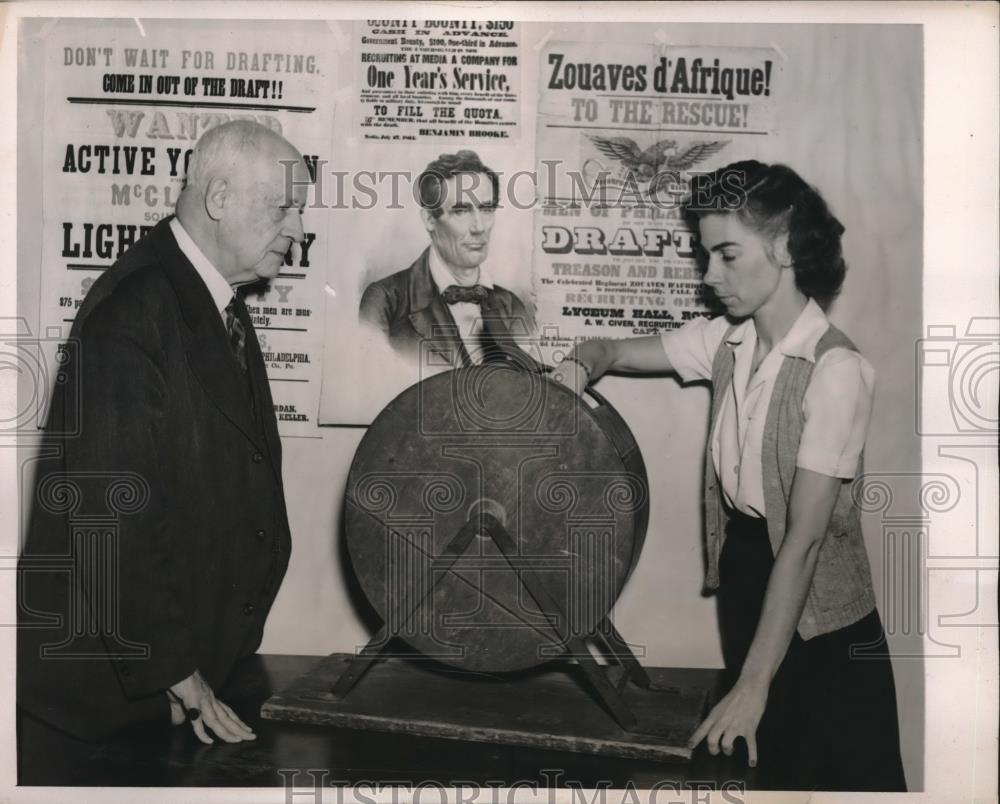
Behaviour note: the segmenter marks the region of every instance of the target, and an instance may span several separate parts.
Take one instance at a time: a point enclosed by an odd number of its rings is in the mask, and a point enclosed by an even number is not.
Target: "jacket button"
[[[259,464],[263,461],[263,457],[261,453],[255,452],[252,457],[252,461],[257,464]]]
[[[244,605],[243,610],[244,615],[249,616],[253,614],[255,610],[254,604],[248,603]]]
[[[263,529],[259,529],[255,531],[255,536],[258,541],[263,541],[266,537],[266,531]]]

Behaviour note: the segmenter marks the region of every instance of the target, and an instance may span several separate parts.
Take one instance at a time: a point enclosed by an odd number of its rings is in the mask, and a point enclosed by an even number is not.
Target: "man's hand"
[[[233,743],[255,739],[255,734],[233,711],[229,706],[216,698],[213,691],[197,670],[192,675],[171,687],[168,696],[171,700],[171,718],[174,725],[178,725],[186,720],[190,720],[193,729],[200,742],[211,744],[215,741],[209,736],[206,726],[218,737],[226,742]]]
[[[709,751],[713,755],[718,755],[720,748],[728,756],[732,755],[734,743],[737,737],[743,737],[747,744],[749,766],[754,767],[757,763],[756,733],[758,725],[765,709],[767,698],[767,687],[740,680],[733,688],[712,710],[709,715],[693,734],[688,743],[689,748],[693,748],[704,738]]]

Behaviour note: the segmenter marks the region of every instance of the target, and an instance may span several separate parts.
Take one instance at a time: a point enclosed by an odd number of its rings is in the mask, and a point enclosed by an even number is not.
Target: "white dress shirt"
[[[482,330],[481,307],[473,302],[458,302],[447,306],[458,328],[459,334],[473,363],[478,364],[482,362],[482,347],[479,336]],[[460,284],[445,264],[435,247],[431,245],[429,253],[428,263],[431,276],[439,294],[449,286]],[[474,283],[489,289],[493,289],[493,281],[486,267],[480,264],[478,280]]]
[[[234,291],[227,281],[204,254],[183,227],[176,216],[170,221],[170,228],[180,249],[191,263],[209,291],[221,316],[225,322],[225,309],[233,298]]]
[[[830,325],[821,308],[811,298],[787,334],[773,347],[751,378],[750,372],[758,338],[752,317],[745,320],[726,338],[725,332],[733,325],[723,316],[711,320],[700,318],[661,336],[662,345],[675,371],[684,382],[711,379],[712,362],[724,339],[735,347],[735,364],[731,386],[712,392],[725,394],[717,419],[711,452],[727,505],[750,516],[761,517],[765,515],[761,456],[765,421],[776,378],[785,355],[815,361],[816,345]],[[874,369],[861,354],[842,347],[829,348],[815,366],[803,400],[804,427],[795,465],[829,476],[847,479],[854,477],[870,421],[874,389]]]

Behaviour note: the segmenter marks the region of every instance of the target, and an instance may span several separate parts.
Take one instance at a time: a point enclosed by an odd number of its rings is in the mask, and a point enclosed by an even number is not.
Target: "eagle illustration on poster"
[[[649,182],[647,193],[653,197],[663,187],[680,184],[682,172],[690,169],[727,146],[731,140],[718,140],[689,143],[682,152],[676,140],[664,138],[644,150],[630,137],[604,137],[587,135],[598,151],[621,164],[627,179],[641,184]]]

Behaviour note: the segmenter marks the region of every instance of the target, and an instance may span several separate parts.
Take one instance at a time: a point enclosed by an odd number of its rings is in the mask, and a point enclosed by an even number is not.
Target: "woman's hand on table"
[[[735,740],[739,737],[743,738],[747,745],[749,765],[753,768],[757,763],[756,732],[767,703],[767,686],[741,679],[734,686],[714,707],[689,740],[688,747],[693,748],[704,739],[710,753],[716,756],[720,750],[727,756],[732,756]]]

